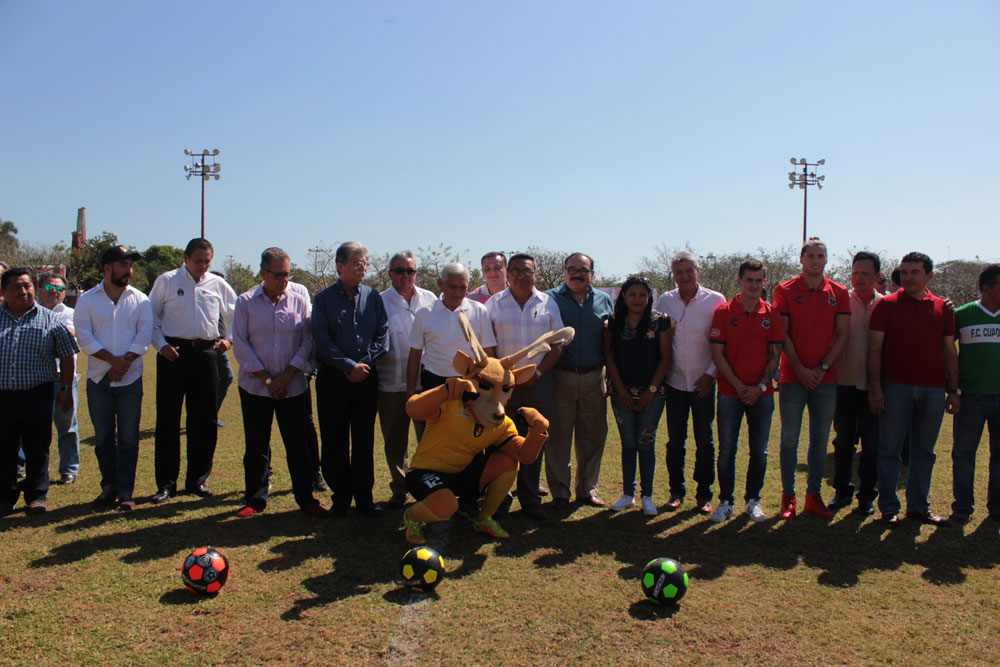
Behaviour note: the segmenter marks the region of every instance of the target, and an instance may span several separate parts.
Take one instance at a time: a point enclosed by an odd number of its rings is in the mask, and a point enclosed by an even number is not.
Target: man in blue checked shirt
[[[72,385],[75,373],[75,354],[80,350],[71,334],[52,311],[36,304],[34,287],[27,268],[13,268],[4,272],[0,281],[5,300],[0,309],[0,414],[4,415],[0,428],[0,516],[9,515],[23,490],[28,514],[45,514],[49,477],[48,473],[53,405],[54,380],[59,379],[59,389],[54,408],[67,412],[73,409]],[[17,485],[17,451],[20,443],[23,447],[26,460],[26,478],[19,489]],[[56,359],[60,361],[57,375]]]

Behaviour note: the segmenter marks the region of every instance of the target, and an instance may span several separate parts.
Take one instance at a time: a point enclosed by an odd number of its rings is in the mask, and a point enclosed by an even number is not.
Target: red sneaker
[[[780,511],[777,517],[782,520],[792,520],[796,518],[796,494],[783,494],[782,493]]]
[[[246,505],[236,512],[236,515],[241,518],[248,518],[253,516],[258,512],[253,506]]]
[[[829,520],[833,518],[834,514],[828,510],[819,493],[806,494],[805,506],[803,511],[814,515],[825,520]]]
[[[314,518],[326,518],[328,515],[328,511],[322,507],[318,500],[315,502],[302,508],[302,511]]]

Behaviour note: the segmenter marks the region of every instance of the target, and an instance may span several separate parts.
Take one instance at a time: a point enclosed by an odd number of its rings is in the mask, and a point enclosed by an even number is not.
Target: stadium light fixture
[[[201,193],[201,238],[205,238],[205,183],[213,177],[217,182],[220,178],[221,164],[215,161],[214,156],[219,155],[219,149],[210,150],[206,148],[200,153],[195,153],[189,149],[184,150],[185,155],[191,156],[192,164],[183,166],[186,172],[186,177],[189,181],[192,176],[199,176],[202,184]]]
[[[807,195],[809,186],[816,186],[820,191],[823,187],[822,183],[825,179],[825,175],[817,175],[816,171],[810,171],[809,167],[817,167],[825,165],[825,159],[821,159],[814,163],[810,163],[804,158],[795,159],[791,158],[791,164],[801,167],[801,171],[795,171],[789,172],[789,182],[788,186],[790,190],[794,190],[797,185],[803,192],[803,244],[807,239]]]

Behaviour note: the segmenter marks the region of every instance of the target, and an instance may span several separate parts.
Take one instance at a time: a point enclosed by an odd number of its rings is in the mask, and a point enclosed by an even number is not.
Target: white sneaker
[[[616,512],[631,508],[635,505],[634,496],[623,494],[617,501],[610,506],[611,510]]]
[[[725,501],[720,503],[716,509],[712,514],[710,518],[712,522],[720,523],[730,518],[733,513],[733,506],[731,502]]]
[[[758,500],[751,500],[746,503],[745,511],[752,521],[757,522],[761,522],[765,520],[765,515]]]
[[[647,516],[656,516],[658,512],[652,500],[651,496],[641,496],[642,513]]]

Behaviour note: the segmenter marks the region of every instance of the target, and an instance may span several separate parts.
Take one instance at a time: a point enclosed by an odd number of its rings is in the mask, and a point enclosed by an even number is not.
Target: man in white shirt
[[[157,358],[157,409],[155,447],[155,473],[158,490],[151,500],[162,503],[176,494],[180,463],[180,418],[182,403],[187,405],[187,469],[185,490],[201,497],[213,495],[205,483],[211,472],[217,438],[218,354],[226,352],[231,346],[233,316],[237,295],[225,281],[208,272],[214,253],[211,243],[204,238],[191,239],[185,250],[183,266],[158,276],[149,295],[154,318],[153,343],[159,351]],[[225,337],[220,336],[218,324],[222,317],[226,326]]]
[[[456,377],[460,374],[453,367],[454,353],[460,349],[471,356],[471,347],[459,325],[458,312],[465,312],[471,326],[488,356],[495,356],[496,341],[487,310],[483,305],[466,298],[469,282],[468,270],[461,263],[453,262],[443,268],[438,284],[442,291],[440,297],[430,306],[417,311],[410,333],[406,385],[407,398],[416,393],[418,381],[424,391],[440,385],[449,377]]]
[[[543,335],[564,328],[558,306],[552,297],[536,289],[535,260],[530,254],[518,253],[509,258],[507,271],[510,286],[491,297],[486,304],[497,345],[497,356],[501,358],[513,354],[526,347]],[[507,413],[515,415],[521,407],[532,407],[545,416],[550,415],[554,390],[553,377],[549,372],[559,360],[564,346],[558,344],[545,354],[522,359],[514,368],[536,365],[535,373],[531,380],[514,388],[506,406]],[[541,504],[539,485],[543,461],[544,444],[534,463],[518,466],[516,494],[525,515],[535,520],[544,520],[546,516]],[[527,435],[527,424],[520,420],[515,422],[518,426],[519,435]]]
[[[130,285],[133,262],[142,258],[141,254],[116,245],[102,254],[103,281],[79,297],[74,317],[78,341],[82,350],[89,355],[86,389],[90,416],[95,430],[95,453],[101,473],[101,492],[92,505],[96,508],[116,506],[125,511],[134,509],[133,491],[139,448],[139,427],[141,418],[143,358],[152,339],[153,313],[147,296]]]
[[[724,295],[699,285],[700,267],[698,257],[691,252],[686,250],[675,253],[671,261],[671,273],[677,288],[662,295],[654,306],[657,311],[667,314],[675,324],[670,368],[667,375],[667,397],[666,404],[668,439],[666,447],[666,460],[671,494],[664,509],[672,511],[680,507],[686,494],[685,471],[686,442],[689,412],[692,418],[696,448],[694,478],[696,485],[696,505],[702,514],[712,514],[712,485],[715,480],[715,448],[712,430],[715,413],[715,383],[716,367],[713,361],[709,334],[715,309],[726,302]]]
[[[406,379],[410,334],[417,310],[434,305],[436,297],[432,292],[415,285],[416,264],[413,253],[407,249],[393,255],[387,272],[392,286],[381,293],[388,320],[389,332],[389,352],[378,360],[378,415],[384,442],[384,450],[391,478],[390,484],[391,498],[384,506],[396,509],[404,507],[407,496],[406,480],[399,470],[406,470],[410,419],[404,410],[407,398]],[[422,435],[422,424],[417,427],[417,439]]]
[[[65,485],[75,483],[79,470],[79,441],[77,412],[79,375],[74,375],[72,386],[73,404],[72,410],[67,412],[57,409],[53,410],[53,422],[57,430],[57,443],[59,455],[59,469],[60,477],[59,484]],[[75,336],[73,321],[74,309],[65,305],[67,283],[63,276],[54,272],[45,272],[38,280],[39,301],[41,305],[53,311],[71,334]],[[60,363],[56,360],[57,369]]]

